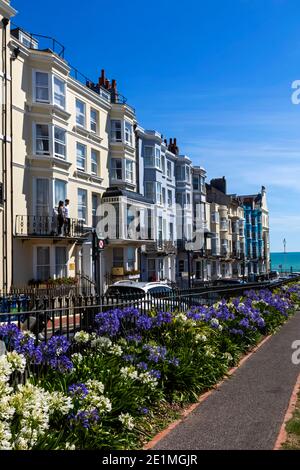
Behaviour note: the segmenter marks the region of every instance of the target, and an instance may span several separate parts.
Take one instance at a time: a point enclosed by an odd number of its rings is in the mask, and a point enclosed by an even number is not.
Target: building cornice
[[[4,16],[11,18],[11,17],[16,15],[17,14],[17,10],[14,9],[10,4],[10,2],[2,0],[0,0],[0,14],[2,14]]]

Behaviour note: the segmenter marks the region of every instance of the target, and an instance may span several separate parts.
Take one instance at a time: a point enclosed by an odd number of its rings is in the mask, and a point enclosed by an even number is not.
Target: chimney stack
[[[101,71],[101,75],[99,79],[99,86],[100,86],[104,87],[105,85],[105,80],[106,82],[105,75],[105,71],[103,68]]]
[[[105,81],[105,87],[106,89],[110,89],[111,85],[110,87],[110,82],[107,78]]]

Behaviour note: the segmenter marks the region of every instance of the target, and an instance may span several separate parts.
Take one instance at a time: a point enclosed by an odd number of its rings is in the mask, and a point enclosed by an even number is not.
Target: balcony
[[[73,241],[77,241],[79,239],[83,239],[88,237],[90,229],[84,225],[83,220],[74,219],[70,219],[70,229],[68,234],[65,233],[64,226],[62,229],[62,235],[58,235],[58,228],[57,217],[47,216],[38,216],[16,215],[15,237],[25,240],[27,239],[44,238],[49,238],[59,240],[65,239]]]
[[[160,241],[152,242],[145,246],[144,253],[147,254],[159,254],[163,255],[176,254],[177,252],[177,247],[176,242],[172,241],[168,241],[158,240]]]

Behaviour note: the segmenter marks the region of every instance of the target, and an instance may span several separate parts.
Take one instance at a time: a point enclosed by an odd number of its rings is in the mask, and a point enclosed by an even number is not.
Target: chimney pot
[[[105,88],[108,89],[110,88],[110,82],[107,78],[105,81]]]

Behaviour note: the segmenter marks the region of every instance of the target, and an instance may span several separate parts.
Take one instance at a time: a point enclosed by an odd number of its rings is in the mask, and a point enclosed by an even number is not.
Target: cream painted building
[[[11,208],[13,197],[11,190],[11,156],[12,150],[11,113],[11,101],[12,91],[11,86],[12,82],[11,77],[11,71],[12,61],[9,47],[10,37],[10,20],[17,12],[11,7],[10,2],[1,0],[0,3],[0,41],[1,51],[0,66],[0,76],[1,90],[0,94],[1,106],[2,111],[0,117],[1,122],[0,127],[0,138],[1,142],[0,149],[0,231],[1,235],[0,240],[0,291],[9,289],[11,282],[12,272],[11,265],[12,243],[12,236],[13,224]]]
[[[9,79],[12,87],[12,125],[13,145],[12,153],[7,149],[6,167],[12,169],[12,175],[6,175],[6,192],[8,199],[1,212],[1,225],[5,219],[5,213],[9,214],[7,222],[7,232],[1,227],[7,242],[7,268],[6,279],[2,272],[1,287],[6,289],[12,286],[25,286],[30,280],[45,281],[50,278],[73,277],[84,274],[92,279],[91,244],[91,229],[95,222],[94,218],[104,190],[109,186],[108,173],[108,162],[109,140],[108,136],[109,114],[111,107],[111,93],[103,87],[80,81],[74,71],[63,57],[63,49],[58,43],[52,42],[45,48],[44,39],[33,37],[21,29],[11,29],[7,26],[7,53],[11,67]],[[60,227],[56,211],[59,201],[70,200],[69,211],[70,227]],[[5,260],[5,245],[0,251]],[[2,1],[1,8],[7,3]]]

